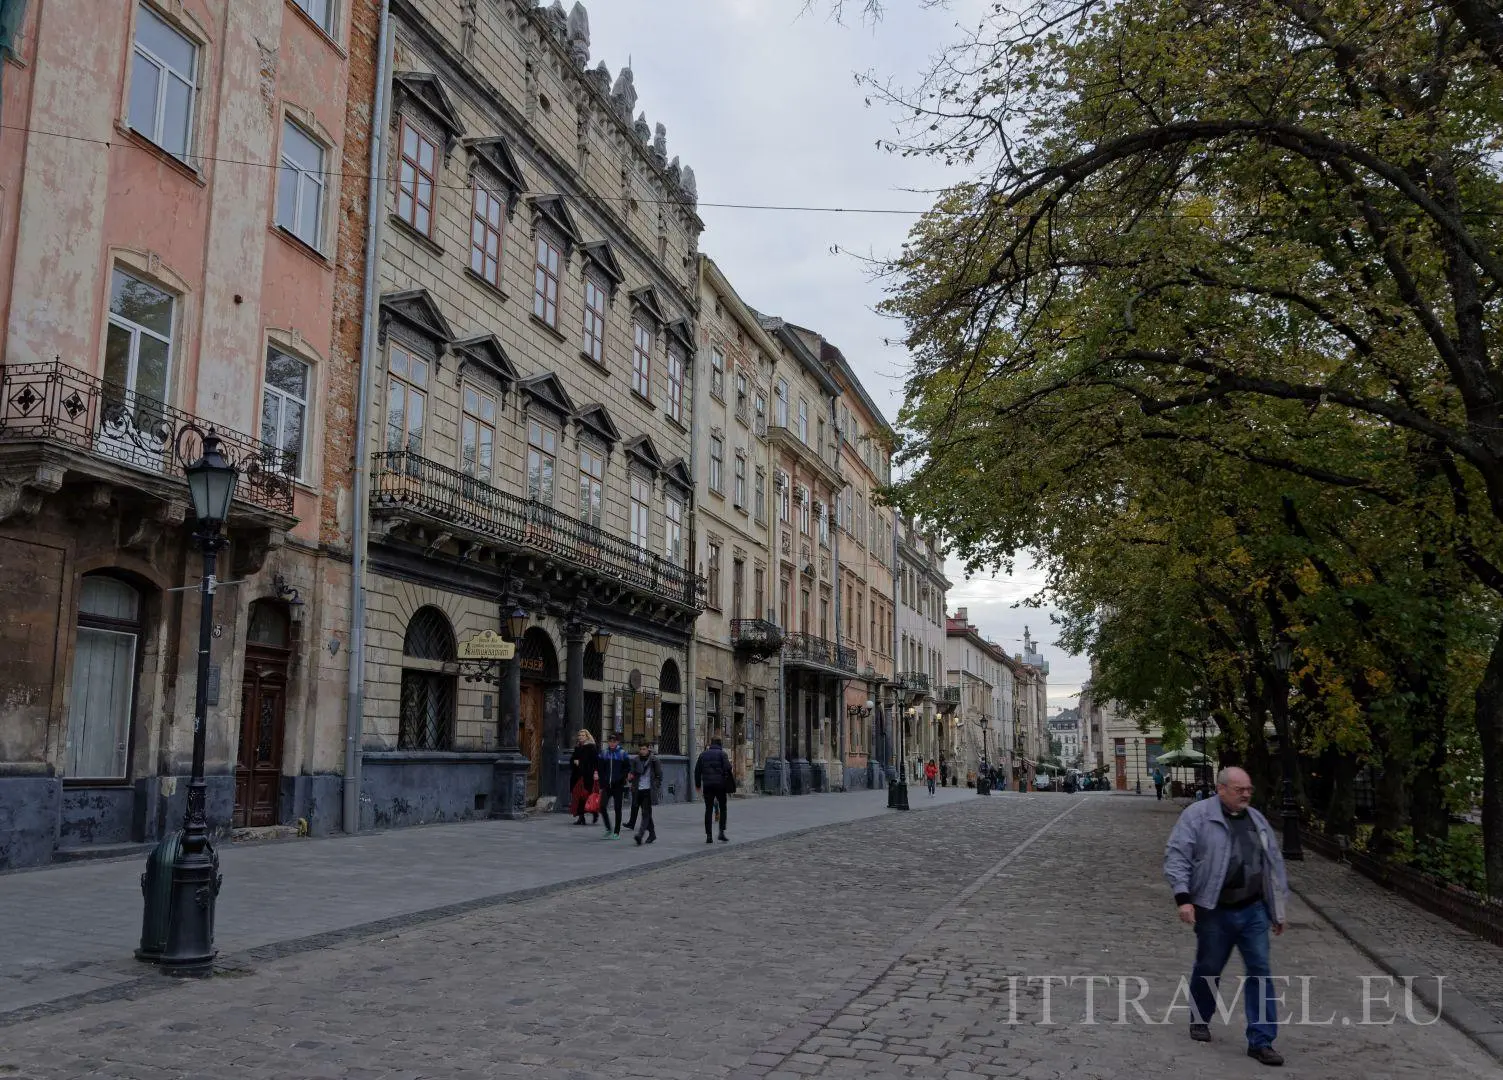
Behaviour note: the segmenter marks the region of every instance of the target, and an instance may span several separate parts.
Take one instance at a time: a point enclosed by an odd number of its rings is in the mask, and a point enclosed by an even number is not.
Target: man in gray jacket
[[[1217,798],[1193,803],[1181,813],[1167,843],[1163,872],[1174,894],[1181,921],[1194,927],[1198,945],[1190,984],[1194,1014],[1189,1028],[1192,1040],[1210,1041],[1209,1020],[1217,1011],[1214,989],[1234,947],[1240,952],[1250,980],[1243,992],[1247,1022],[1248,1056],[1270,1066],[1283,1065],[1283,1058],[1272,1046],[1277,1034],[1276,990],[1270,977],[1269,934],[1281,935],[1286,919],[1287,876],[1277,839],[1265,817],[1250,805],[1253,789],[1248,773],[1231,766],[1217,775]]]

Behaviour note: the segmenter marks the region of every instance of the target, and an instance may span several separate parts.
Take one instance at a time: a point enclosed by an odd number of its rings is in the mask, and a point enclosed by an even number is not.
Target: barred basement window
[[[455,639],[447,619],[441,611],[431,606],[419,609],[410,620],[404,640],[398,745],[400,749],[423,750],[451,750],[453,745],[456,680],[451,667],[456,658]]]

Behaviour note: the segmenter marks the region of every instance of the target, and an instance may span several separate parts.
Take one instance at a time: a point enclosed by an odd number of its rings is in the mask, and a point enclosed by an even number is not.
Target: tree
[[[1495,3],[1344,0],[1148,0],[1128,5],[1082,0],[1034,0],[1016,21],[996,8],[975,34],[944,57],[915,95],[886,90],[912,117],[897,150],[983,167],[979,177],[946,193],[893,265],[887,311],[904,319],[916,365],[908,417],[920,469],[906,494],[920,504],[939,489],[965,504],[985,487],[990,518],[961,510],[955,540],[974,558],[1007,558],[1036,537],[1021,484],[999,517],[990,491],[1032,479],[1047,494],[1045,468],[1084,471],[1096,486],[1071,483],[1084,513],[1118,497],[1129,447],[1147,441],[1189,448],[1353,498],[1361,511],[1420,515],[1430,575],[1451,584],[1455,571],[1503,596],[1503,373],[1497,341],[1503,268],[1503,194],[1497,166],[1503,138],[1503,23]],[[1483,763],[1485,855],[1489,887],[1503,894],[1503,623],[1484,605],[1493,622],[1491,656],[1476,688],[1474,722]],[[991,435],[985,461],[954,450],[982,431]]]

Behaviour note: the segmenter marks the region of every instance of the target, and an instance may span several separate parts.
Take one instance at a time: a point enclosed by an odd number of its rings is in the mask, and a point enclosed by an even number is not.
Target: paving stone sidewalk
[[[1117,992],[1098,989],[1097,1024],[1083,1024],[1083,990],[1054,985],[1053,1024],[1044,1025],[1038,985],[1019,988],[1016,1023],[1009,1016],[1008,976],[1133,975],[1148,979],[1147,1012],[1156,1018],[1192,951],[1191,935],[1177,923],[1158,870],[1168,818],[1135,800],[1037,795],[964,801],[926,813],[883,815],[763,844],[709,848],[713,855],[312,951],[250,964],[206,982],[157,981],[133,1000],[106,1001],[0,1029],[0,1074],[47,1080],[78,1076],[397,1080],[528,1077],[534,1080],[844,1077],[1214,1077],[1236,1080],[1268,1073],[1243,1055],[1240,1020],[1205,1046],[1189,1042],[1182,1023],[1117,1022]],[[1427,1027],[1400,1025],[1293,1027],[1280,1037],[1292,1077],[1497,1078],[1503,1069],[1444,1022]],[[1355,1014],[1362,976],[1377,974],[1372,964],[1296,899],[1289,932],[1273,946],[1276,970],[1315,979],[1311,1015]]]
[[[483,821],[428,826],[342,837],[220,847],[225,885],[218,902],[216,945],[224,955],[496,897],[703,852],[702,805],[674,804],[655,808],[660,842],[638,849],[628,836],[605,842],[600,828],[573,826],[566,815],[540,814],[521,822]],[[132,958],[141,934],[143,855],[126,859],[76,863],[0,875],[0,1015],[77,994],[105,991],[139,979],[150,970]],[[761,840],[799,830],[886,814],[886,790],[781,798],[755,796],[731,800],[728,818],[733,843]],[[912,803],[919,810],[978,798],[967,789],[944,789],[933,798],[917,793]]]

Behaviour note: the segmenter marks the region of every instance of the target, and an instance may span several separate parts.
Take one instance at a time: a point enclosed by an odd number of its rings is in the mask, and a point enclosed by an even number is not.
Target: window
[[[110,313],[108,321],[103,378],[127,392],[162,401],[168,396],[174,308],[174,298],[169,294],[117,268],[112,273]],[[135,401],[132,410],[139,415],[148,403]]]
[[[758,435],[765,435],[766,429],[766,400],[764,395],[759,391],[756,396],[755,419],[755,429]]]
[[[497,289],[501,288],[501,257],[505,217],[504,200],[495,192],[475,182],[472,191],[472,214],[470,268],[472,272]]]
[[[764,609],[765,577],[765,569],[759,565],[754,571],[754,599],[755,607],[751,616],[759,619],[764,618],[766,614]]]
[[[495,429],[496,406],[493,397],[465,384],[462,393],[461,454],[461,472],[482,483],[489,483],[492,475]]]
[[[633,365],[632,388],[639,396],[651,400],[651,356],[653,344],[653,333],[639,320],[633,322]]]
[[[817,432],[816,447],[820,456],[823,457],[826,443],[826,425],[825,421],[822,417],[817,420]]]
[[[755,489],[754,493],[755,511],[755,520],[759,523],[766,523],[766,499],[765,495],[766,479],[765,469],[758,467],[755,472]]]
[[[800,632],[809,633],[811,624],[810,607],[810,591],[806,588],[800,589],[799,628]]]
[[[598,451],[586,444],[579,447],[579,495],[581,520],[598,528],[602,524],[604,459]]]
[[[630,543],[641,552],[646,553],[649,545],[649,503],[651,492],[650,484],[640,477],[632,476],[630,484]]]
[[[270,347],[267,355],[261,424],[261,440],[282,453],[273,464],[273,470],[294,479],[303,479],[307,431],[307,411],[311,370],[308,364]]]
[[[561,253],[548,237],[538,236],[536,245],[534,299],[534,315],[549,327],[557,328]]]
[[[781,483],[778,485],[779,521],[784,524],[790,522],[790,487],[786,476],[780,474]]]
[[[426,236],[431,235],[433,224],[432,215],[436,185],[437,148],[435,143],[403,118],[400,127],[400,152],[397,199],[397,216]]]
[[[668,413],[673,420],[682,423],[683,373],[683,358],[677,349],[670,349],[668,359],[668,390],[669,394]]]
[[[825,505],[821,502],[816,502],[814,508],[819,544],[823,547],[830,547],[829,521]]]
[[[786,380],[779,379],[775,386],[774,395],[775,399],[774,406],[774,425],[781,427],[787,427],[789,414],[788,399],[788,385]]]
[[[809,535],[810,531],[810,510],[809,491],[807,487],[800,485],[797,492],[797,497],[800,534]]]
[[[583,353],[599,365],[604,366],[606,292],[593,276],[586,275],[584,285]]]
[[[734,476],[733,505],[738,508],[746,508],[746,459],[744,454],[738,451],[735,457],[734,466]]]
[[[737,417],[745,419],[749,406],[749,388],[747,376],[739,370],[736,375],[736,398],[735,405]]]
[[[131,127],[179,159],[186,158],[191,140],[196,82],[198,47],[167,23],[146,5],[138,4],[127,121]]]
[[[848,533],[852,530],[853,496],[853,488],[848,485],[844,490],[842,499],[840,503],[840,524]]]
[[[681,565],[683,560],[683,504],[677,497],[665,493],[665,556],[675,565]]]
[[[303,10],[319,27],[332,36],[333,32],[333,0],[294,0],[297,6]]]
[[[528,420],[528,448],[527,459],[528,491],[530,499],[551,505],[553,498],[557,436],[555,431],[534,420]]]
[[[822,596],[820,600],[820,621],[819,636],[828,640],[831,639],[829,627],[829,622],[830,604],[828,598]]]
[[[725,356],[719,349],[714,349],[711,356],[711,368],[710,391],[713,396],[723,400],[724,396]]]
[[[789,625],[789,609],[790,579],[785,575],[780,575],[779,602],[779,625],[786,629],[792,629]]]
[[[456,677],[445,668],[456,660],[455,640],[447,619],[438,609],[430,606],[421,608],[413,614],[404,637],[398,749],[427,750],[451,750],[453,743]]]
[[[800,441],[807,445],[809,440],[808,409],[808,401],[801,398],[798,403],[797,420],[798,424],[797,431]]]
[[[389,390],[387,408],[387,427],[386,450],[391,453],[404,451],[416,455],[422,455],[425,430],[426,396],[428,364],[397,345],[392,345],[389,365]]]
[[[709,486],[711,491],[723,494],[723,464],[724,444],[721,438],[712,436],[710,443],[709,470]]]
[[[745,579],[745,564],[742,558],[733,558],[732,585],[732,601],[731,614],[733,619],[739,619],[743,617]]]
[[[720,610],[721,584],[720,574],[721,564],[721,546],[717,543],[712,542],[708,545],[707,578],[707,603],[709,607],[716,610]]]
[[[91,575],[81,578],[77,630],[65,752],[65,775],[74,778],[123,780],[127,775],[139,642],[142,630],[140,593],[124,582],[104,575]]]
[[[284,120],[275,221],[277,225],[313,248],[319,248],[324,191],[324,148],[292,121]]]

